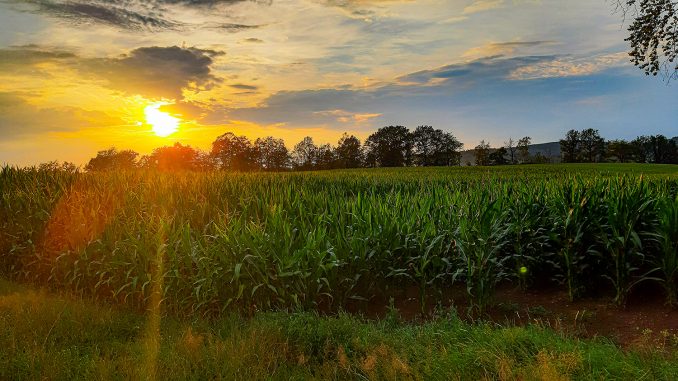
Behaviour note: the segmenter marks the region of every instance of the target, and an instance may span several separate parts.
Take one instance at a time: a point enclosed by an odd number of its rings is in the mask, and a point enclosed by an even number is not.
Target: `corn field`
[[[157,291],[166,310],[182,315],[300,309],[340,310],[349,304],[391,295],[398,289],[417,288],[422,306],[456,284],[465,286],[470,304],[480,314],[490,306],[498,284],[512,284],[526,289],[558,284],[573,300],[599,289],[609,290],[612,301],[624,307],[631,291],[641,282],[652,282],[664,288],[667,304],[678,304],[678,171],[675,166],[568,166],[560,165],[487,169],[477,168],[389,169],[334,171],[318,173],[168,173],[146,172],[77,173],[4,167],[0,174],[0,275],[144,309]]]

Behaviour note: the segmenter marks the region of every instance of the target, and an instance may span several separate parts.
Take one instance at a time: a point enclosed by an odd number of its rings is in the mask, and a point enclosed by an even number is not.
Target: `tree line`
[[[620,139],[607,141],[599,135],[598,129],[586,129],[579,131],[573,129],[567,132],[565,138],[560,140],[561,154],[563,162],[570,163],[586,162],[593,163],[606,161],[626,163],[631,162],[661,164],[678,164],[678,142],[676,138],[670,139],[662,135],[639,136],[631,141]]]
[[[321,170],[372,167],[445,166],[472,165],[470,161],[461,164],[461,150],[463,145],[453,134],[428,126],[419,126],[413,131],[403,126],[388,126],[379,129],[368,137],[363,144],[356,136],[344,133],[335,146],[328,144],[316,144],[311,137],[305,137],[290,150],[283,140],[269,136],[253,140],[228,132],[216,138],[208,152],[180,143],[155,149],[152,153],[143,156],[133,150],[119,150],[112,148],[100,151],[83,168],[90,172],[126,169],[154,169],[166,171],[188,170],[197,171],[224,170],[244,172],[259,171]],[[594,129],[570,130],[559,142],[562,162],[569,163],[592,162],[627,162],[670,164],[678,163],[678,138],[670,139],[662,135],[640,136],[630,141],[618,139],[607,141]],[[531,137],[526,136],[517,140],[510,139],[500,148],[491,148],[490,143],[483,140],[473,149],[474,165],[482,166],[547,163],[552,161],[552,156],[542,153],[530,154]],[[74,172],[79,168],[71,163],[50,162],[40,165],[40,169]]]
[[[355,136],[344,133],[335,146],[328,144],[317,145],[311,137],[305,137],[290,150],[283,140],[271,136],[254,140],[228,132],[216,138],[209,153],[180,143],[155,149],[151,154],[142,156],[131,150],[119,150],[112,148],[101,151],[85,165],[85,171],[103,171],[121,169],[196,170],[263,171],[318,170],[370,167],[435,166],[460,165],[460,151],[463,145],[453,134],[428,126],[419,126],[413,131],[403,126],[388,126],[379,129],[368,137],[364,144]],[[59,167],[59,163],[50,163],[54,167]]]
[[[559,140],[561,162],[567,163],[591,163],[608,162],[631,163],[664,164],[678,164],[678,138],[668,138],[663,135],[640,136],[630,141],[621,139],[605,140],[600,134],[598,130],[589,128],[579,131],[573,129],[567,132],[564,138]],[[491,148],[489,142],[482,140],[473,150],[475,165],[480,166],[507,165],[516,164],[540,164],[552,162],[553,157],[540,152],[530,154],[531,137],[524,137],[516,141],[509,139],[502,147],[495,149]],[[468,161],[466,165],[472,165]]]

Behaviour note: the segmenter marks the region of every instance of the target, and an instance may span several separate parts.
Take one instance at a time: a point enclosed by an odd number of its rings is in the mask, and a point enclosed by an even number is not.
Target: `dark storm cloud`
[[[94,23],[103,24],[130,30],[156,30],[179,29],[202,27],[217,27],[230,32],[236,32],[246,29],[256,28],[256,26],[236,24],[210,25],[195,25],[172,20],[168,15],[170,7],[211,8],[222,5],[229,5],[247,1],[270,4],[270,1],[247,0],[0,0],[2,2],[17,5],[19,10],[40,13],[60,18],[75,24],[88,23]]]
[[[85,75],[91,75],[106,81],[111,88],[133,94],[156,98],[160,97],[176,99],[182,99],[182,90],[197,91],[210,89],[222,80],[212,74],[211,66],[215,57],[224,53],[218,51],[192,48],[174,47],[146,47],[135,49],[128,54],[117,58],[105,58],[84,60],[81,69]]]

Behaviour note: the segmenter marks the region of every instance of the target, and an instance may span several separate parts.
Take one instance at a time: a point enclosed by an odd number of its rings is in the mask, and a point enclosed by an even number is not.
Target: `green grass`
[[[673,347],[648,347],[625,352],[606,340],[584,341],[566,337],[539,326],[498,328],[487,324],[468,325],[451,313],[420,325],[400,323],[395,316],[376,322],[369,322],[353,316],[321,317],[311,313],[258,313],[247,319],[230,314],[211,320],[197,318],[180,320],[162,315],[155,317],[67,296],[59,296],[0,280],[0,379],[25,380],[164,379],[393,379],[448,379],[549,380],[568,379],[671,380],[678,372],[678,351]]]

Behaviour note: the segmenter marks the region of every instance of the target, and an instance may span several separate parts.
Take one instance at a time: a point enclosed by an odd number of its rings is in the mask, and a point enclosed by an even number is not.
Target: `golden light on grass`
[[[151,125],[153,133],[160,137],[166,137],[176,132],[179,128],[180,120],[160,110],[161,105],[162,107],[166,103],[156,103],[146,107],[144,110],[145,117],[147,124]]]

